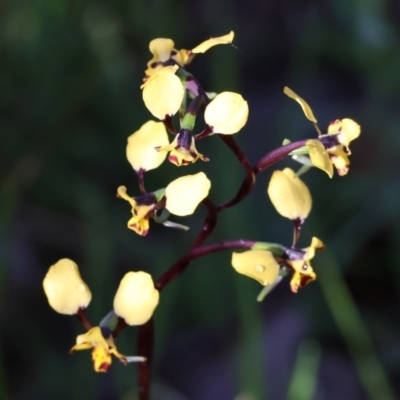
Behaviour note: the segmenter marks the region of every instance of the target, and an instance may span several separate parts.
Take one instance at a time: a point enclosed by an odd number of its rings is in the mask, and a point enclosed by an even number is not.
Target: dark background
[[[151,57],[147,42],[156,37],[172,37],[178,48],[192,48],[208,37],[235,31],[235,46],[219,46],[196,58],[190,69],[208,91],[237,90],[250,102],[249,124],[235,137],[253,163],[285,139],[298,140],[316,135],[297,104],[281,93],[286,84],[309,102],[323,130],[333,119],[351,117],[362,126],[362,136],[352,144],[351,168],[348,176],[331,179],[315,168],[304,177],[313,192],[314,206],[299,243],[306,248],[315,234],[327,244],[327,251],[312,262],[319,279],[294,296],[286,280],[261,304],[254,301],[261,287],[256,282],[233,273],[229,251],[201,258],[163,292],[155,315],[156,335],[153,400],[276,400],[396,399],[400,392],[400,338],[399,334],[400,248],[399,174],[400,122],[400,8],[398,0],[273,0],[261,1],[101,0],[2,0],[0,6],[0,259],[1,308],[0,399],[136,400],[136,368],[115,362],[107,375],[93,373],[89,351],[69,356],[68,351],[83,328],[75,318],[55,314],[49,307],[42,290],[42,280],[49,266],[62,257],[74,258],[94,295],[87,313],[94,324],[110,309],[119,280],[127,270],[145,270],[157,277],[188,250],[200,227],[206,211],[200,207],[196,216],[174,220],[192,226],[187,234],[152,223],[149,235],[143,239],[125,227],[131,211],[127,203],[114,197],[118,186],[126,184],[129,193],[138,194],[136,178],[125,157],[126,138],[152,117],[141,100],[140,86],[146,63]],[[291,224],[274,211],[264,191],[272,169],[260,174],[254,192],[240,205],[221,214],[219,224],[210,241],[239,238],[291,243]],[[212,160],[179,169],[168,163],[146,175],[146,188],[156,190],[182,174],[205,171],[213,183],[211,198],[216,204],[233,196],[245,174],[238,162],[217,136],[198,143],[197,148]],[[131,355],[136,353],[136,328],[124,330],[117,342],[120,352]],[[297,167],[291,160],[280,162],[276,168]]]

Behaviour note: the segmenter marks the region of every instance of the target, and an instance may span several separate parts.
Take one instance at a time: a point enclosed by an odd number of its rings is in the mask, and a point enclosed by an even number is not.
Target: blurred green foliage
[[[400,121],[400,8],[396,0],[289,0],[204,2],[124,0],[13,0],[0,3],[0,226],[1,338],[0,399],[135,399],[136,370],[116,363],[106,376],[93,373],[89,354],[67,355],[82,327],[75,319],[57,315],[48,307],[40,285],[48,267],[62,257],[75,259],[94,296],[88,311],[91,321],[99,321],[110,308],[119,281],[127,270],[146,269],[157,277],[189,249],[206,211],[181,221],[192,226],[188,234],[153,225],[147,238],[142,238],[125,228],[130,206],[115,197],[116,188],[123,183],[131,193],[138,193],[136,178],[125,158],[126,138],[151,117],[141,101],[140,84],[149,55],[147,42],[156,37],[172,37],[178,47],[191,48],[206,38],[235,30],[238,50],[222,45],[195,59],[191,69],[207,90],[239,90],[251,105],[248,125],[236,138],[252,162],[288,138],[294,140],[314,135],[313,127],[306,121],[297,105],[282,94],[283,85],[288,85],[310,103],[322,129],[335,118],[351,117],[362,125],[362,136],[353,145],[349,176],[328,180],[324,173],[314,170],[304,177],[313,192],[314,208],[302,234],[301,244],[307,246],[313,234],[323,239],[330,250],[313,261],[320,279],[293,296],[285,280],[261,305],[255,302],[260,286],[232,272],[229,253],[214,254],[195,261],[188,271],[163,292],[156,316],[156,353],[154,373],[154,400],[267,399],[394,399],[400,395],[400,337],[399,333],[400,249],[399,173]],[[242,238],[291,243],[291,226],[274,212],[264,191],[271,172],[260,174],[255,190],[243,203],[221,214],[212,240]],[[212,160],[180,169],[168,164],[146,175],[146,187],[151,190],[163,187],[175,176],[204,170],[214,183],[211,195],[216,204],[233,196],[244,175],[241,166],[217,136],[200,142],[197,149]],[[136,354],[136,330],[129,328],[117,340],[122,353]]]

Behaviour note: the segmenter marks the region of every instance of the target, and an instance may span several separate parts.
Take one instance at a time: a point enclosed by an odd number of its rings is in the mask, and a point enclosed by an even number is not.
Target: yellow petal
[[[240,94],[231,92],[222,92],[215,97],[208,105],[205,111],[204,118],[207,124],[212,127],[214,133],[227,134],[233,134],[238,132],[247,122],[249,112],[249,108],[247,103]]]
[[[148,273],[141,271],[137,272],[128,272],[121,281],[114,299],[114,310],[117,315],[123,318],[128,325],[141,325],[147,322],[152,316],[156,307],[159,302],[159,293],[155,288],[152,278]]]
[[[142,94],[144,103],[150,112],[157,118],[161,120],[165,119],[166,116],[174,116],[178,111],[184,97],[184,89],[178,76],[174,75],[179,66],[175,65],[161,68],[156,70],[142,86],[143,90]]]
[[[313,237],[310,246],[306,249],[306,252],[304,256],[304,260],[310,260],[315,256],[315,252],[318,251],[323,250],[325,247],[324,243],[318,238],[317,237]]]
[[[129,135],[126,151],[127,159],[135,171],[143,170],[147,171],[156,168],[162,164],[168,154],[156,151],[155,147],[168,145],[169,141],[167,132],[163,123],[162,122],[148,121],[137,131],[130,136]]]
[[[171,182],[166,188],[165,194],[166,198],[166,207],[172,214],[180,216],[192,215],[197,206],[203,199],[207,197],[211,186],[211,182],[202,171],[194,175],[189,175],[181,177]]]
[[[339,135],[338,136],[339,142],[345,146],[349,146],[349,143],[354,140],[358,138],[361,132],[361,130],[360,125],[355,122],[354,120],[347,118],[343,119],[342,120],[342,129]]]
[[[232,43],[232,42],[234,38],[234,33],[232,30],[229,34],[222,36],[214,38],[211,38],[203,42],[199,45],[192,49],[192,53],[196,54],[205,52],[212,47],[221,44],[227,44]]]
[[[46,276],[43,281],[43,287],[49,303],[52,308],[58,313],[70,315],[76,314],[79,308],[85,308],[89,305],[92,296],[90,290],[86,284],[81,278],[77,264],[69,259],[62,259],[52,266],[51,266]]]
[[[148,68],[152,68],[154,63],[163,62],[168,61],[171,57],[171,53],[174,49],[174,43],[171,39],[165,38],[158,38],[151,41],[149,45],[149,50],[153,55],[153,59],[147,63]]]
[[[326,172],[331,179],[333,175],[333,168],[332,163],[328,154],[325,148],[319,140],[315,139],[311,139],[306,142],[309,152],[310,159],[313,165],[318,168]]]
[[[287,218],[294,220],[298,218],[305,219],[308,215],[311,209],[312,203],[311,195],[306,185],[302,182],[300,178],[296,176],[294,171],[289,168],[286,168],[282,171],[274,171],[271,178],[267,191],[271,201],[278,213]]]
[[[306,101],[299,96],[289,88],[286,85],[284,88],[284,93],[289,97],[298,102],[302,108],[305,115],[307,119],[308,119],[314,123],[318,123],[313,113],[311,108]]]
[[[274,258],[271,252],[263,250],[250,250],[242,253],[233,253],[231,262],[234,269],[239,273],[245,275],[254,279],[263,285],[271,284],[274,283],[279,273],[279,265]]]

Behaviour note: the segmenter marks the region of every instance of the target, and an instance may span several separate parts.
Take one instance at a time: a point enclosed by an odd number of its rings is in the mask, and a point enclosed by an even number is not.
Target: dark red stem
[[[85,328],[88,330],[92,329],[92,326],[88,320],[85,311],[85,309],[81,308],[79,308],[76,315]]]
[[[282,146],[266,154],[252,169],[253,175],[250,174],[246,168],[247,175],[241,185],[237,193],[232,199],[217,206],[217,212],[221,211],[238,203],[246,197],[251,191],[254,185],[255,181],[255,176],[260,172],[286,157],[289,153],[298,148],[304,146],[308,139],[295,142]]]
[[[217,211],[215,206],[208,197],[201,202],[208,208],[208,213],[204,221],[202,229],[200,233],[194,242],[192,248],[200,246],[207,238],[213,231],[217,221]]]
[[[150,400],[150,392],[151,370],[152,359],[153,355],[154,337],[154,328],[153,319],[150,319],[147,323],[139,327],[138,336],[138,355],[141,356],[146,357],[146,361],[138,363],[139,396],[139,400]]]
[[[146,191],[144,185],[144,176],[145,170],[141,169],[140,169],[136,172],[138,179],[139,187],[142,194],[146,194]]]
[[[160,291],[168,284],[182,273],[194,259],[201,257],[205,255],[220,251],[231,249],[244,248],[248,249],[252,247],[257,241],[244,240],[238,239],[240,240],[231,240],[218,242],[206,245],[199,247],[193,248],[184,256],[180,259],[165,272],[155,283],[155,287]]]

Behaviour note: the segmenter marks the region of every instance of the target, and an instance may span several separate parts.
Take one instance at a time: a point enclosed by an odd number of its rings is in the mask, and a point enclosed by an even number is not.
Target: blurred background
[[[245,127],[235,138],[253,163],[288,137],[291,141],[315,136],[315,131],[297,104],[281,93],[286,84],[310,103],[323,131],[331,120],[351,117],[362,126],[362,136],[353,144],[349,175],[330,179],[321,171],[313,169],[304,178],[313,193],[314,207],[302,233],[300,247],[307,247],[314,235],[326,242],[327,250],[312,261],[319,279],[293,295],[286,278],[261,304],[256,302],[260,284],[233,272],[228,251],[195,260],[188,270],[163,291],[155,316],[156,336],[153,400],[332,400],[395,399],[400,397],[400,210],[399,153],[400,147],[400,3],[395,0],[268,0],[264,1],[102,0],[5,0],[0,3],[0,267],[1,302],[0,399],[132,400],[136,398],[136,367],[115,362],[107,375],[93,373],[89,351],[68,355],[77,335],[85,331],[77,319],[56,314],[48,305],[41,286],[48,267],[64,256],[75,260],[94,295],[87,314],[94,325],[111,309],[113,297],[122,275],[129,270],[145,270],[158,277],[190,248],[206,214],[201,206],[195,216],[174,220],[191,226],[187,234],[152,223],[149,235],[144,239],[126,228],[131,207],[115,196],[117,186],[126,185],[131,195],[139,195],[136,176],[125,157],[126,138],[152,117],[142,102],[140,86],[147,61],[151,58],[147,42],[156,37],[173,38],[177,47],[190,49],[207,38],[235,31],[235,46],[219,46],[196,58],[189,69],[209,91],[238,90],[250,104],[250,119]],[[291,244],[291,224],[274,211],[265,191],[272,169],[259,174],[254,192],[239,205],[220,214],[219,223],[209,242],[240,238]],[[217,136],[198,142],[197,149],[212,160],[179,169],[167,162],[145,176],[147,190],[157,190],[183,174],[205,171],[213,183],[211,198],[216,204],[233,197],[245,174],[232,154]],[[118,337],[117,347],[123,354],[136,355],[136,328],[129,328]],[[275,168],[298,167],[290,160],[284,160]]]

